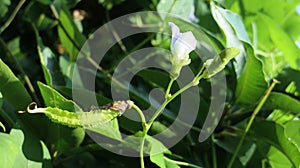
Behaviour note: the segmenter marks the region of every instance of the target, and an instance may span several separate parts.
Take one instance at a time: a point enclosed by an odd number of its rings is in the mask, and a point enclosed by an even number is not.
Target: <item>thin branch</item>
[[[246,136],[246,135],[250,129],[251,126],[256,116],[260,110],[263,106],[266,101],[272,90],[279,81],[278,81],[274,79],[272,83],[268,89],[267,89],[265,93],[262,97],[259,103],[253,112],[247,125],[245,129],[245,131],[242,136],[234,153],[228,165],[228,168],[230,168],[232,167],[235,160],[238,154]]]
[[[28,87],[30,92],[34,99],[38,104],[40,104],[39,100],[37,96],[34,88],[29,78],[22,67],[13,55],[9,49],[6,44],[0,36],[0,45],[3,49],[5,52],[8,59],[12,61],[16,68],[21,74],[21,77],[25,82]]]
[[[12,13],[7,20],[0,29],[0,34],[2,34],[2,33],[11,23],[22,6],[25,2],[25,0],[20,0],[16,7],[13,11]]]

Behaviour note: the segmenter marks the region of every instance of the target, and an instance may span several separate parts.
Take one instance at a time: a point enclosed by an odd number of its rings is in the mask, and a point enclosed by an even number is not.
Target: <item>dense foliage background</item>
[[[300,2],[296,0],[220,0],[213,2],[204,0],[70,0],[39,0],[25,1],[1,0],[0,5],[0,119],[2,129],[0,135],[0,167],[139,167],[141,162],[138,158],[121,156],[104,149],[91,140],[82,127],[72,128],[52,122],[44,115],[18,114],[19,110],[26,110],[28,104],[34,101],[41,107],[55,107],[73,112],[77,102],[72,101],[72,85],[73,71],[76,75],[76,90],[85,97],[97,93],[99,106],[111,102],[110,87],[111,75],[118,64],[129,53],[141,48],[154,46],[169,49],[171,36],[149,33],[140,34],[124,39],[111,48],[97,68],[96,90],[89,91],[89,82],[84,77],[89,74],[89,67],[93,65],[93,57],[78,58],[87,61],[91,65],[80,67],[74,66],[79,50],[84,43],[99,27],[113,19],[133,12],[144,11],[168,12],[176,15],[190,23],[190,27],[186,27],[184,31],[201,30],[207,35],[216,53],[220,53],[224,48],[235,47],[242,48],[245,54],[230,62],[225,68],[227,83],[225,110],[212,136],[204,142],[198,142],[198,137],[209,109],[210,98],[210,80],[202,80],[198,86],[201,97],[201,104],[196,122],[188,134],[176,145],[167,152],[144,158],[146,167],[226,167],[232,162],[234,167],[300,167],[300,161],[300,70]],[[143,109],[148,107],[150,102],[147,96],[150,90],[157,87],[165,90],[169,80],[168,72],[150,69],[139,72],[134,78],[130,89],[133,101]],[[99,128],[95,132],[115,141],[122,139],[119,133],[123,132],[136,136],[141,129],[141,123],[131,121],[120,116],[114,123],[113,131]],[[167,113],[163,113],[154,123],[149,134],[155,134],[164,130],[175,120],[178,106],[176,102],[169,104]],[[192,52],[191,57],[193,63],[189,66],[196,73],[202,63]],[[273,89],[269,88],[274,78],[280,82]],[[157,147],[154,141],[149,141],[148,147],[153,150]],[[87,109],[92,105],[87,103],[80,108]],[[245,139],[239,148],[238,144],[243,135]],[[245,135],[246,126],[250,124],[251,128]],[[268,97],[264,103],[263,97]],[[174,136],[171,131],[168,136]],[[174,86],[173,90],[179,89]],[[237,158],[233,159],[235,153]],[[251,118],[255,118],[252,123]]]

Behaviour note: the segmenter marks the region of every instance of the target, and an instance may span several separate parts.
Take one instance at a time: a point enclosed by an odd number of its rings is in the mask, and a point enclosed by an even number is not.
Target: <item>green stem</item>
[[[143,113],[141,109],[133,103],[130,103],[131,107],[135,109],[138,113],[142,121],[142,123],[146,123],[146,120]]]
[[[213,164],[213,168],[217,168],[217,158],[215,146],[214,140],[215,138],[213,133],[211,137],[212,149],[212,154]]]
[[[144,115],[141,109],[133,103],[129,104],[137,111],[141,119],[142,123],[143,131],[143,135],[144,133],[142,140],[141,139],[140,150],[140,160],[141,168],[144,168],[144,158],[143,154],[144,148],[145,138],[148,131],[146,123],[146,120]]]
[[[179,90],[175,93],[169,97],[165,99],[165,100],[163,103],[159,108],[148,122],[143,124],[144,126],[143,132],[143,136],[141,141],[140,152],[140,157],[141,167],[144,168],[144,164],[143,153],[144,145],[146,137],[147,134],[151,126],[155,120],[167,105],[169,103],[175,98],[183,92],[190,88],[191,87],[196,85],[202,77],[200,72],[202,72],[204,68],[201,68],[201,69],[197,76],[189,83],[186,86]],[[170,79],[172,80],[170,81],[168,87],[170,87],[174,81],[174,79]]]
[[[144,149],[144,146],[146,135],[148,131],[146,131],[142,138],[140,146],[140,164],[141,168],[142,168],[146,167],[144,165],[144,157],[143,153]]]
[[[0,34],[2,34],[2,33],[11,23],[22,6],[25,2],[25,0],[20,0],[16,7],[12,13],[7,20],[0,29]]]
[[[234,154],[231,159],[227,167],[230,168],[231,168],[238,154],[246,136],[256,116],[260,110],[263,106],[268,97],[272,90],[275,86],[278,82],[279,83],[276,79],[273,79],[273,81],[269,88],[266,91],[266,92],[261,99],[259,103],[253,112],[247,125],[243,134],[235,151]]]
[[[172,78],[171,79],[168,85],[165,95],[165,99],[168,99],[170,92],[171,87],[173,83],[175,80],[176,79]]]

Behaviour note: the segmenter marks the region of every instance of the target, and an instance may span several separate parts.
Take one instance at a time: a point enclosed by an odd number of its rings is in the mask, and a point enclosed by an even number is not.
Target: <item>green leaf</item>
[[[219,54],[217,55],[212,59],[208,59],[205,63],[206,69],[204,73],[204,78],[209,78],[213,76],[222,70],[223,70],[230,60],[231,60],[240,53],[240,49],[238,48],[232,47],[234,48],[228,48],[224,50]]]
[[[18,155],[19,151],[20,145],[17,139],[12,136],[8,134],[2,133],[0,133],[0,142],[1,140],[0,147],[0,152],[1,150],[0,157],[0,161],[2,165],[2,166],[7,167],[13,167],[14,164]]]
[[[51,157],[47,148],[44,143],[43,143],[35,137],[27,132],[23,132],[22,130],[12,129],[10,133],[11,134],[0,133],[0,161],[2,166],[5,167],[51,167],[50,160],[51,162]]]
[[[293,165],[285,155],[276,148],[271,146],[267,154],[268,163],[269,163],[271,167],[281,168],[292,167],[293,167]]]
[[[7,13],[9,9],[10,4],[11,6],[11,1],[9,0],[2,0],[0,3],[0,12],[1,10],[0,14],[0,18],[3,18]]]
[[[193,1],[191,0],[162,0],[164,1],[160,1],[157,6],[157,12],[161,12],[163,14],[167,13],[174,14],[176,17],[181,18],[185,20],[189,20],[189,15],[194,12],[194,8]],[[164,17],[164,15],[160,15],[163,17]]]
[[[31,1],[26,7],[25,12],[26,20],[30,22],[36,28],[39,30],[48,30],[52,28],[56,25],[57,25],[57,21],[51,18],[51,14],[50,9],[47,5],[49,4],[36,3],[35,1]]]
[[[161,88],[167,88],[167,87],[169,80],[169,76],[168,74],[158,70],[154,69],[147,69],[140,72],[136,74],[141,77],[146,81],[150,83],[155,87],[159,86]]]
[[[113,120],[109,122],[103,123],[97,127],[95,128],[87,128],[86,130],[93,134],[97,133],[113,139],[115,140],[122,141],[123,141],[122,138],[121,134],[119,130],[118,120],[116,119]]]
[[[49,85],[63,85],[64,83],[64,81],[62,73],[60,71],[59,65],[55,58],[55,55],[49,47],[44,46],[44,45],[41,38],[40,37],[38,31],[34,28],[36,36],[36,40],[38,45],[37,48],[40,59],[41,64],[46,82]]]
[[[51,107],[56,107],[64,110],[73,111],[80,111],[81,108],[74,102],[65,98],[59,93],[54,89],[49,86],[46,85],[40,82],[38,82],[38,85],[39,87],[43,98],[46,106]]]
[[[83,86],[84,86],[82,81],[81,78],[78,68],[77,64],[66,59],[68,58],[64,56],[60,56],[59,60],[59,64],[62,72],[63,74],[66,78],[66,86],[70,87],[74,87],[83,88]]]
[[[19,80],[13,73],[7,65],[0,59],[0,91],[2,94],[3,98],[7,100],[16,110],[22,110],[26,108],[28,104],[32,101],[30,96],[27,91],[23,85]]]
[[[300,98],[300,81],[299,74],[300,76],[300,71],[295,70],[290,68],[287,68],[283,70],[276,78],[276,79],[281,82],[275,87],[277,91],[286,92],[299,98]],[[286,90],[291,87],[295,89],[296,90]]]
[[[72,18],[71,15],[66,7],[63,5],[60,11],[59,15],[59,19],[58,34],[61,42],[65,49],[68,51],[70,58],[71,62],[76,61],[77,58],[80,50],[84,43],[85,43],[86,39],[80,32],[77,27]],[[85,54],[87,53],[85,51],[81,51]]]
[[[285,128],[280,125],[270,121],[255,121],[252,126],[250,130],[250,135],[256,139],[260,142],[264,142],[269,144],[273,146],[282,152],[290,161],[294,166],[295,167],[299,167],[300,165],[300,153],[299,149],[295,143],[285,134]]]
[[[215,5],[213,1],[211,1],[211,9],[212,15],[214,19],[218,25],[222,30],[226,38],[226,46],[227,48],[232,47],[237,47],[240,49],[241,53],[235,58],[236,62],[234,62],[234,67],[238,78],[239,78],[244,66],[245,60],[244,52],[244,48],[241,41],[239,40],[244,40],[249,41],[249,40],[246,34],[245,29],[242,23],[240,18],[234,13],[225,10]],[[228,17],[234,17],[232,18],[228,19],[230,18]],[[243,38],[241,39],[238,38]]]
[[[285,134],[286,132],[287,137],[291,138],[291,139],[298,147],[300,150],[300,133],[299,135],[300,127],[300,121],[298,120],[292,120],[294,121],[290,121],[284,125],[285,129]]]
[[[266,90],[268,86],[268,84],[265,79],[265,77],[263,71],[263,66],[260,60],[255,56],[254,51],[251,45],[244,42],[244,46],[246,51],[247,57],[247,61],[243,71],[239,79],[238,78],[238,82],[235,94],[236,98],[236,103],[246,107],[253,108]]]
[[[267,27],[270,33],[271,38],[273,42],[283,53],[286,60],[293,69],[300,70],[300,50],[296,45],[295,43],[289,36],[277,23],[267,16],[262,14],[260,16],[264,21],[266,23],[266,27]]]
[[[254,154],[255,148],[256,148],[254,143],[250,141],[244,141],[243,145],[241,147],[238,155],[239,157],[239,161],[241,165],[246,165]],[[233,154],[238,143],[239,143],[239,139],[238,138],[228,137],[222,137],[224,138],[216,139],[215,144],[216,142],[216,146],[217,145],[225,150],[229,153]]]
[[[300,113],[299,108],[300,110],[300,101],[294,98],[289,96],[289,95],[283,93],[273,92],[269,95],[269,96],[263,107],[264,110],[269,110],[278,109],[282,110],[286,112],[292,112],[299,115]]]
[[[215,6],[217,11],[214,12],[220,12],[220,13],[232,27],[234,30],[236,34],[239,39],[240,40],[244,41],[250,44],[251,42],[248,36],[248,34],[241,18],[239,15],[229,10],[221,8],[217,6]],[[222,26],[221,27],[222,29]]]
[[[164,152],[169,153],[171,152],[158,140],[150,136],[147,136],[146,139],[149,143],[151,147],[150,152],[150,158],[151,162],[155,163],[157,165],[162,168],[166,168],[166,165],[164,157],[163,159],[164,153]]]

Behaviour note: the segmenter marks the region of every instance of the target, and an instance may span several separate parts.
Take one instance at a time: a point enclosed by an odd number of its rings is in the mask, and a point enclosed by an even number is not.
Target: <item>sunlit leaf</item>
[[[283,53],[286,60],[293,69],[295,69],[300,70],[300,50],[296,45],[295,43],[283,29],[275,22],[270,18],[269,17],[264,15],[260,15],[260,17],[264,20],[267,25],[266,25],[270,33],[271,38],[273,42]]]
[[[238,80],[238,84],[236,90],[235,97],[236,95],[236,103],[248,107],[254,106],[267,89],[268,83],[266,82],[264,74],[262,70],[263,69],[261,61],[255,56],[252,46],[244,42],[244,46],[246,51],[247,57],[247,61],[243,71],[240,78]]]
[[[25,109],[30,102],[31,102],[31,98],[29,94],[22,83],[19,80],[13,73],[7,65],[0,59],[0,91],[2,94],[3,98],[7,100],[16,110],[21,110]],[[18,98],[18,101],[16,101],[16,98]]]
[[[300,114],[300,101],[288,95],[283,93],[273,92],[269,95],[269,96],[263,107],[263,109],[270,110],[275,109],[279,109],[287,112],[291,112],[295,114]]]
[[[50,161],[51,157],[47,148],[43,142],[39,141],[36,137],[21,130],[16,129],[12,129],[10,133],[11,134],[0,133],[0,142],[1,140],[0,147],[0,161],[3,167],[29,167],[29,165],[35,167],[51,167]],[[29,139],[25,138],[30,138],[30,141]]]
[[[161,0],[157,6],[157,11],[163,13],[161,14],[168,13],[173,14],[176,16],[184,19],[187,20],[188,20],[191,13],[192,15],[194,11],[194,7],[193,2],[192,0],[163,0],[162,2]]]
[[[226,42],[226,47],[228,48],[233,47],[237,47],[240,49],[241,53],[237,56],[235,58],[236,62],[234,64],[238,79],[239,78],[244,66],[245,61],[244,50],[245,50],[241,41],[239,40],[244,40],[249,41],[247,34],[240,18],[235,13],[228,11],[225,10],[215,5],[213,1],[211,1],[211,7],[212,15],[215,21],[216,21],[220,28],[223,32],[225,36]],[[233,18],[230,16],[234,16]]]
[[[273,146],[282,152],[290,161],[295,167],[299,167],[300,165],[300,152],[298,147],[286,134],[284,129],[285,128],[280,125],[275,123],[276,122],[264,121],[258,121],[254,122],[250,130],[250,135],[256,138],[258,141],[267,143]]]

